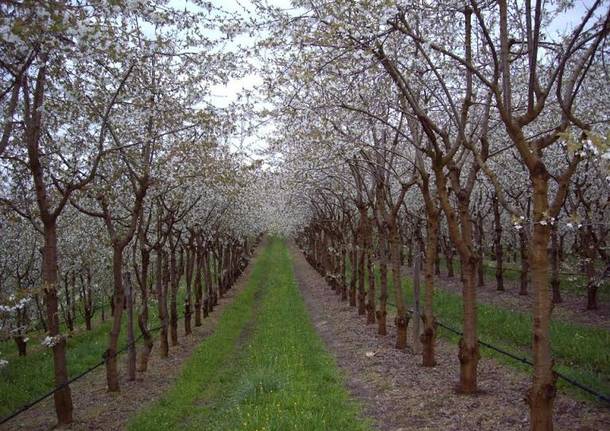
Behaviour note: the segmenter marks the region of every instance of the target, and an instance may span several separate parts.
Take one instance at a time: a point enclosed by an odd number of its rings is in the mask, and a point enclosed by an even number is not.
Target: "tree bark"
[[[519,295],[523,296],[528,295],[528,288],[529,266],[528,246],[526,234],[524,226],[519,230],[520,250],[521,265],[520,280],[520,286]]]
[[[452,246],[448,240],[447,242],[444,238],[443,241],[444,245],[445,243],[444,250],[446,259],[447,273],[447,277],[452,279],[455,275],[454,267],[453,262],[454,252]]]
[[[118,343],[121,329],[121,322],[125,299],[123,285],[122,262],[123,264],[123,247],[116,245],[113,248],[113,259],[112,263],[114,287],[113,302],[113,309],[114,311],[112,325],[109,337],[109,346],[105,353],[107,386],[109,392],[118,392],[120,389],[117,362]]]
[[[178,274],[176,254],[176,247],[172,246],[170,251],[169,260],[170,260],[169,267],[169,276],[170,298],[170,338],[172,346],[176,346],[179,344],[178,339],[178,331],[177,326],[178,322],[177,305],[177,294],[179,279]]]
[[[498,199],[495,195],[492,201],[493,205],[494,221],[495,232],[494,245],[496,269],[495,271],[496,285],[496,289],[499,291],[504,291],[503,268],[503,258],[502,235],[502,229],[500,209]]]
[[[202,246],[198,245],[195,251],[195,260],[194,264],[195,268],[195,276],[194,280],[195,288],[195,326],[198,327],[202,325],[202,316],[203,294],[202,276],[203,268],[203,253]]]
[[[148,327],[149,322],[148,299],[148,294],[149,288],[148,277],[150,261],[150,251],[143,246],[141,249],[141,259],[142,261],[140,281],[141,301],[141,308],[138,317],[138,325],[143,337],[143,343],[138,364],[137,371],[142,372],[147,372],[148,361],[154,345],[152,337]]]
[[[27,356],[27,344],[23,335],[18,335],[13,337],[14,341],[18,350],[18,356],[23,357]]]
[[[350,254],[350,267],[351,271],[350,284],[349,301],[349,305],[356,308],[357,285],[357,281],[359,277],[358,264],[358,253],[357,248],[358,250],[357,241],[354,237],[352,244],[352,248]]]
[[[124,275],[125,292],[127,308],[127,341],[128,345],[127,366],[128,381],[134,381],[136,378],[136,351],[134,330],[133,307],[133,287],[131,281],[130,275],[127,271]]]
[[[527,394],[527,401],[530,407],[531,429],[536,430],[553,430],[552,413],[556,392],[555,383],[556,378],[553,372],[553,362],[551,349],[550,328],[552,305],[549,286],[549,257],[548,248],[550,236],[550,230],[548,224],[541,224],[540,220],[545,220],[548,213],[548,174],[543,166],[540,173],[530,173],[533,189],[533,231],[530,243],[531,257],[531,274],[534,293],[533,316],[533,338],[532,349],[534,361],[533,383]]]
[[[387,335],[387,323],[386,325],[387,313],[388,285],[388,253],[387,236],[383,221],[380,222],[379,236],[380,264],[379,262],[380,280],[380,286],[379,308],[377,312],[378,332],[379,335]]]
[[[58,274],[56,220],[52,219],[43,224],[44,232],[44,241],[42,261],[42,283],[46,307],[48,335],[57,339],[52,348],[54,371],[54,382],[56,387],[62,387],[53,394],[58,424],[70,424],[73,419],[73,407],[70,388],[68,384],[68,371],[66,359],[66,340],[60,333],[60,327],[58,313],[58,303],[57,290]]]
[[[367,219],[366,208],[364,205],[360,205],[359,209],[360,215],[358,234],[359,238],[358,263],[358,315],[364,315],[366,311],[366,302],[365,279],[365,265],[367,249],[366,232],[366,223],[365,219]]]
[[[195,253],[194,246],[186,248],[186,270],[185,272],[186,290],[184,323],[185,327],[185,335],[190,335],[192,332],[191,325],[192,305],[192,288],[193,274],[195,263]]]
[[[406,310],[406,306],[402,289],[401,278],[400,247],[400,240],[395,220],[389,220],[388,224],[388,235],[392,275],[392,285],[394,290],[397,312],[395,322],[397,330],[396,339],[396,348],[401,350],[406,348],[407,344],[407,328],[408,322]]]
[[[347,290],[348,292],[347,283],[347,252],[346,245],[344,242],[341,247],[341,269],[340,267],[341,275],[341,301],[347,301]]]
[[[484,248],[484,230],[483,217],[480,211],[477,216],[477,252],[478,256],[477,273],[477,283],[478,287],[484,287],[485,284],[484,279],[484,261],[485,257]]]
[[[158,314],[161,328],[160,329],[160,345],[159,349],[161,358],[167,358],[169,351],[168,336],[167,300],[167,294],[166,296],[168,278],[167,259],[166,254],[160,246],[157,250],[156,267],[156,275],[155,279],[158,305]]]
[[[424,295],[424,306],[423,321],[424,325],[423,332],[421,336],[422,347],[422,365],[425,367],[432,367],[436,365],[435,354],[435,344],[437,333],[437,323],[433,311],[434,289],[433,260],[435,255],[438,254],[437,246],[438,242],[439,220],[439,211],[433,208],[427,208],[427,225],[426,248],[424,275],[425,288]],[[427,197],[426,207],[432,207],[432,202],[431,197]]]

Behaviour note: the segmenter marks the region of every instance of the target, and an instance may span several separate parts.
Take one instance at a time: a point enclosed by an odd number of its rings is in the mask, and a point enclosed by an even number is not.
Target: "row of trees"
[[[126,325],[129,341],[133,342],[135,320],[144,340],[136,369],[145,372],[153,344],[148,309],[155,304],[161,323],[159,353],[167,357],[170,345],[178,344],[178,317],[182,309],[186,334],[206,316],[243,269],[257,236],[264,228],[267,214],[261,209],[270,185],[260,167],[230,149],[235,120],[230,107],[222,111],[211,104],[210,88],[240,75],[236,53],[225,49],[225,32],[235,33],[237,28],[230,14],[203,1],[192,1],[182,11],[166,1],[89,1],[3,2],[0,8],[0,106],[2,110],[2,134],[0,144],[0,326],[3,338],[13,337],[21,355],[27,354],[28,330],[41,326],[47,334],[43,344],[53,350],[56,415],[60,424],[70,423],[73,417],[65,328],[71,332],[82,314],[87,329],[91,328],[98,309],[105,316],[104,304],[109,302],[112,322],[105,358],[108,390],[119,391],[117,355],[120,332]],[[134,347],[129,354],[129,377],[135,379],[136,359]]]
[[[477,332],[476,297],[484,257],[491,252],[496,263],[498,289],[504,289],[502,271],[508,246],[518,253],[523,276],[522,291],[532,292],[532,348],[534,367],[532,385],[527,394],[532,430],[552,430],[552,413],[556,390],[549,329],[553,302],[560,301],[558,282],[562,261],[572,273],[584,268],[588,281],[588,308],[597,308],[597,289],[609,272],[607,245],[610,142],[608,92],[607,43],[610,30],[610,8],[597,0],[578,10],[568,3],[504,2],[343,1],[325,2],[306,0],[295,2],[296,10],[263,9],[274,24],[265,46],[276,54],[264,67],[269,77],[266,87],[283,131],[269,150],[282,154],[277,171],[293,197],[292,213],[303,213],[308,220],[298,235],[312,262],[370,323],[378,323],[379,333],[385,335],[389,276],[393,286],[401,286],[401,257],[422,253],[425,278],[423,311],[422,360],[423,366],[435,366],[434,272],[441,252],[450,263],[455,252],[460,262],[463,306],[463,336],[459,342],[460,392],[476,393],[479,352]],[[397,349],[407,346],[407,305],[400,289],[395,289]],[[372,267],[378,261],[381,283],[376,287]],[[368,292],[365,288],[365,274],[369,274]]]

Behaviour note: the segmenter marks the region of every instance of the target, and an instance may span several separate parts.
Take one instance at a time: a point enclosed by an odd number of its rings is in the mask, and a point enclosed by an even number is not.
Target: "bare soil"
[[[400,351],[394,348],[395,336],[394,316],[388,315],[388,336],[378,336],[376,325],[366,325],[366,316],[358,316],[357,311],[339,299],[324,280],[306,261],[302,253],[293,246],[292,251],[296,278],[314,324],[344,374],[347,386],[353,397],[362,403],[365,415],[373,419],[378,430],[417,430],[529,430],[528,408],[523,398],[531,380],[525,375],[486,358],[480,360],[478,377],[480,392],[473,396],[457,394],[454,388],[459,378],[459,365],[456,346],[440,339],[436,346],[438,364],[433,368],[421,367],[421,357],[409,351]],[[610,411],[592,403],[574,400],[560,393],[555,404],[555,429],[574,431],[610,430]]]
[[[104,366],[99,368],[71,385],[74,405],[74,423],[61,429],[76,430],[125,430],[128,421],[139,411],[159,399],[174,383],[181,372],[183,365],[200,343],[213,333],[224,309],[244,288],[253,266],[252,261],[236,283],[219,301],[213,312],[205,319],[200,327],[192,326],[192,336],[184,336],[184,320],[179,321],[179,346],[170,347],[169,358],[161,358],[158,353],[158,343],[156,339],[146,373],[138,373],[136,381],[128,381],[126,373],[126,356],[122,355],[119,362],[125,365],[121,368],[120,383],[121,391],[117,393],[108,393],[106,386]],[[11,430],[48,430],[56,428],[56,421],[52,397],[51,397],[5,424],[2,429]],[[258,255],[259,248],[253,259]]]

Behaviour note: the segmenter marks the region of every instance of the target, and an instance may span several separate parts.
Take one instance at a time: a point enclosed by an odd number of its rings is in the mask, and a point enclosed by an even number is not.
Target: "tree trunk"
[[[550,328],[552,305],[549,286],[549,257],[548,248],[550,236],[550,230],[548,224],[543,225],[538,222],[546,219],[548,212],[548,180],[544,175],[548,175],[545,170],[540,174],[530,173],[533,187],[533,231],[530,243],[531,257],[532,284],[534,292],[533,315],[533,337],[532,348],[534,363],[533,382],[532,387],[528,390],[526,398],[530,408],[531,429],[548,431],[553,429],[552,414],[553,406],[556,393],[555,382],[556,378],[553,372],[553,362],[551,349]]]
[[[69,331],[71,334],[74,330],[74,325],[71,313],[72,308],[71,305],[72,299],[70,291],[70,282],[69,271],[64,276],[64,292],[66,300],[66,305],[63,309],[64,313],[64,320]]]
[[[359,277],[358,272],[357,256],[358,256],[357,246],[357,242],[355,237],[352,244],[352,249],[350,255],[351,276],[350,279],[349,306],[356,307],[357,281]]]
[[[123,247],[115,245],[113,248],[113,279],[114,283],[113,306],[114,312],[112,325],[109,338],[109,346],[105,353],[107,386],[110,392],[118,392],[120,389],[117,362],[118,343],[121,329],[121,322],[125,298],[124,294],[122,273],[123,253]]]
[[[458,391],[462,393],[470,394],[477,392],[477,368],[480,357],[477,334],[476,294],[475,271],[477,263],[477,258],[473,256],[469,258],[463,259],[464,263],[464,279],[462,295],[463,299],[463,310],[464,320],[463,335],[459,342],[460,380]]]
[[[477,287],[484,287],[484,261],[485,257],[484,248],[484,233],[483,218],[481,213],[479,212],[477,216],[477,226],[476,230],[477,234],[477,251],[478,255],[477,274]]]
[[[203,294],[202,275],[203,267],[203,251],[201,246],[198,246],[195,252],[195,276],[194,280],[195,286],[195,326],[199,328],[202,324],[202,308]]]
[[[142,372],[146,372],[149,358],[154,344],[151,334],[148,328],[149,321],[148,304],[148,296],[149,288],[148,277],[150,261],[150,251],[143,247],[141,250],[141,258],[142,262],[140,279],[141,281],[141,308],[138,317],[138,325],[143,337],[143,344],[138,362],[137,371]]]
[[[208,317],[208,314],[212,312],[215,304],[214,294],[213,279],[211,271],[211,263],[210,261],[212,257],[210,252],[206,252],[204,256],[205,262],[205,271],[204,273],[206,289],[206,297],[204,301],[204,317]]]
[[[367,254],[367,268],[368,278],[367,305],[367,324],[374,324],[376,321],[376,297],[375,278],[373,261],[373,257],[370,248]]]
[[[160,329],[160,345],[159,349],[161,358],[167,358],[169,352],[168,335],[167,302],[166,291],[167,293],[167,283],[168,275],[166,254],[160,246],[156,252],[157,256],[156,261],[156,275],[155,280],[158,305],[158,314],[161,328]]]
[[[472,222],[469,211],[470,195],[466,189],[459,189],[459,171],[455,169],[450,169],[453,187],[456,191],[458,209],[457,214],[452,206],[447,189],[447,180],[441,165],[434,166],[438,195],[447,220],[447,225],[451,239],[459,253],[462,275],[463,331],[463,335],[459,343],[460,378],[458,392],[470,394],[477,392],[477,368],[480,357],[477,332],[476,295],[476,270],[479,258],[474,251]]]
[[[421,336],[422,347],[422,365],[425,367],[432,367],[436,365],[435,354],[435,344],[437,333],[437,325],[433,310],[434,289],[433,258],[438,252],[437,247],[438,241],[439,219],[439,214],[437,210],[429,208],[427,212],[426,260],[425,258],[424,279],[425,284],[424,299],[424,308],[423,321],[424,325],[423,332]],[[448,259],[448,267],[453,268],[450,264]],[[431,206],[431,201],[426,203]]]
[[[358,231],[359,238],[358,263],[358,315],[364,315],[366,311],[365,270],[365,265],[367,249],[366,230],[366,223],[365,219],[368,218],[366,212],[366,207],[362,206],[359,209],[360,213],[359,232]]]
[[[520,248],[521,267],[520,280],[520,287],[519,294],[524,296],[528,294],[528,287],[529,265],[528,247],[526,235],[525,228],[522,227],[519,232]]]
[[[60,333],[60,326],[58,314],[58,302],[57,291],[58,273],[57,250],[57,237],[55,219],[54,221],[43,224],[44,230],[44,241],[42,261],[42,285],[45,298],[48,331],[48,335],[57,339],[52,348],[53,355],[54,375],[55,387],[62,387],[53,394],[58,424],[68,424],[72,422],[73,407],[70,388],[68,384],[68,371],[66,359],[66,340]]]
[[[420,335],[420,321],[421,317],[420,306],[420,284],[421,262],[421,251],[416,256],[413,268],[413,313],[412,344],[412,349],[415,354],[422,352],[422,345]],[[438,256],[437,254],[435,261],[438,266]]]
[[[184,322],[185,330],[185,335],[190,335],[192,332],[191,325],[192,305],[192,288],[193,274],[195,263],[195,252],[194,247],[188,247],[186,251],[186,270],[185,274],[186,282],[186,290]]]
[[[346,301],[347,299],[347,255],[346,244],[344,243],[341,247],[341,269],[340,267],[341,275],[341,301]]]
[[[86,329],[87,331],[91,331],[92,329],[92,316],[88,313],[90,312],[85,311],[84,316]]]
[[[176,346],[179,344],[178,339],[178,331],[177,326],[178,322],[177,305],[177,293],[179,280],[175,247],[172,247],[170,251],[169,285],[170,285],[170,337],[172,346]]]
[[[404,297],[402,289],[401,278],[400,249],[400,240],[395,220],[390,220],[388,224],[388,235],[392,275],[392,285],[394,290],[397,312],[395,322],[397,330],[396,349],[405,349],[407,345],[407,326],[408,322]]]
[[[495,271],[496,287],[498,291],[504,291],[503,274],[503,258],[502,235],[502,229],[500,209],[499,203],[497,197],[494,196],[493,201],[494,222],[495,232],[494,245],[496,269]]]
[[[127,341],[128,345],[127,366],[128,381],[134,381],[136,378],[136,351],[134,331],[133,306],[133,287],[131,282],[130,273],[126,272],[124,275],[125,292],[127,307]]]
[[[454,267],[453,262],[454,253],[451,245],[447,240],[445,247],[444,246],[446,260],[447,270],[447,277],[452,279],[455,275]]]
[[[387,323],[386,325],[387,313],[388,285],[388,256],[387,233],[382,220],[381,220],[379,232],[379,241],[380,261],[379,265],[380,277],[380,285],[379,310],[377,311],[378,333],[380,335],[387,335]]]
[[[18,356],[23,356],[23,357],[27,355],[27,342],[25,342],[25,339],[23,335],[18,335],[13,337],[14,340],[16,344],[16,346],[18,350]]]
[[[44,315],[43,307],[40,300],[39,295],[38,293],[35,293],[34,296],[38,317],[40,324],[41,325],[44,332],[47,332],[47,324]]]

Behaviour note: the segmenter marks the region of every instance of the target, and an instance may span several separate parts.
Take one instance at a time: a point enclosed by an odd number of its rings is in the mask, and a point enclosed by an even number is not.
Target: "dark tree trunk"
[[[407,318],[406,307],[402,287],[400,256],[400,240],[397,227],[394,220],[389,220],[388,227],[388,237],[392,275],[392,286],[394,290],[397,312],[395,322],[397,330],[396,339],[396,348],[401,350],[406,348],[407,344],[407,326],[408,322]]]
[[[347,254],[346,245],[344,242],[341,247],[341,265],[340,269],[341,273],[341,301],[346,301],[348,296],[347,295],[348,290],[347,285]]]
[[[364,315],[366,311],[366,300],[365,279],[366,281],[365,272],[365,265],[367,249],[366,230],[366,219],[368,218],[366,212],[366,207],[361,205],[359,208],[360,213],[359,230],[358,234],[359,236],[358,265],[358,315]]]
[[[143,344],[138,362],[137,371],[142,372],[147,372],[148,361],[154,345],[152,336],[148,328],[149,323],[148,300],[149,285],[148,278],[150,262],[150,251],[143,246],[141,249],[141,257],[142,263],[140,279],[141,303],[141,309],[138,315],[138,326],[143,337]]]
[[[46,320],[44,316],[43,306],[41,303],[40,298],[38,293],[37,292],[34,296],[39,321],[42,328],[44,332],[47,332],[47,325]]]
[[[484,278],[484,261],[485,257],[484,246],[484,230],[483,217],[480,211],[477,216],[477,250],[478,254],[477,275],[477,283],[478,287],[482,287],[485,285]]]
[[[179,344],[178,339],[178,330],[177,328],[178,324],[177,301],[177,293],[179,280],[178,269],[176,254],[176,247],[171,247],[169,259],[170,261],[169,274],[170,296],[170,335],[171,345],[176,346]]]
[[[379,310],[377,311],[378,333],[380,335],[387,335],[387,310],[388,288],[388,260],[389,262],[388,249],[387,233],[383,219],[378,224],[379,249],[380,259],[379,267],[380,277],[380,285]]]
[[[54,369],[54,379],[55,387],[62,387],[53,393],[54,403],[59,424],[68,424],[72,422],[73,407],[70,388],[68,384],[68,371],[66,359],[66,340],[60,333],[60,327],[58,315],[58,303],[57,290],[58,276],[57,253],[57,238],[55,221],[44,223],[44,241],[42,263],[42,286],[45,297],[48,331],[48,335],[57,339],[52,348]]]
[[[113,307],[114,312],[112,325],[109,338],[109,346],[105,353],[107,386],[110,392],[116,392],[120,391],[117,361],[118,344],[121,328],[122,315],[125,301],[122,272],[123,254],[123,247],[116,245],[113,248],[113,278],[114,284]]]
[[[493,202],[494,222],[495,232],[494,245],[496,269],[495,271],[496,287],[498,291],[504,291],[503,274],[503,258],[502,235],[502,229],[500,207],[497,197],[494,195]]]
[[[215,303],[215,293],[213,285],[212,268],[210,260],[213,258],[209,251],[204,254],[204,272],[206,296],[204,302],[204,317],[207,317],[213,310]]]
[[[195,326],[198,327],[202,325],[202,316],[203,294],[202,276],[203,268],[203,253],[202,246],[199,244],[195,252],[195,276],[194,280],[195,288]]]
[[[127,341],[128,345],[127,366],[128,381],[134,381],[136,378],[136,351],[134,330],[133,307],[133,287],[131,281],[130,274],[125,272],[124,276],[125,290],[127,318]]]
[[[455,276],[453,259],[454,257],[454,251],[449,241],[445,239],[443,239],[443,243],[445,244],[444,248],[444,252],[446,260],[447,270],[447,276],[448,278],[452,278]]]
[[[185,335],[190,335],[192,332],[191,326],[192,306],[192,288],[193,274],[195,263],[196,254],[193,246],[186,248],[186,268],[185,272],[186,280],[186,285],[185,312],[184,319],[185,331]]]
[[[23,335],[19,335],[14,337],[13,338],[16,344],[16,346],[18,350],[18,356],[26,356],[27,354],[27,342],[25,342],[25,339]]]
[[[158,314],[161,325],[160,332],[160,345],[159,350],[161,358],[166,358],[169,352],[168,333],[167,297],[168,269],[166,254],[160,246],[156,252],[156,275],[155,280],[158,305]]]
[[[354,237],[352,245],[352,249],[350,253],[350,266],[351,271],[350,284],[349,301],[349,305],[356,308],[357,285],[357,281],[359,277],[358,270],[358,263],[357,241],[355,237]]]
[[[520,248],[521,267],[520,280],[520,286],[519,295],[527,295],[528,293],[529,264],[528,247],[527,239],[525,229],[526,228],[522,227],[519,232]]]

